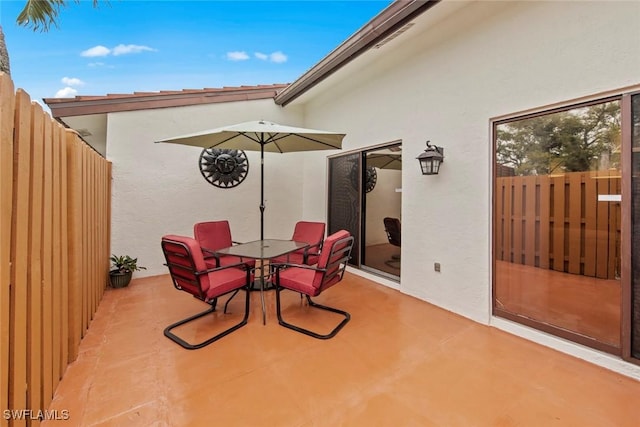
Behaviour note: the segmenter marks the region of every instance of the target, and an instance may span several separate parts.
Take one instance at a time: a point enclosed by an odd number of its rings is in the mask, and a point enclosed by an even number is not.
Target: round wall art
[[[366,194],[374,189],[376,185],[377,181],[377,173],[375,168],[371,166],[367,166],[365,170],[364,184],[363,186]],[[355,187],[359,181],[358,176],[359,169],[357,164],[352,164],[350,174],[350,178]]]
[[[370,166],[369,165],[366,169],[365,190],[366,194],[367,193],[371,191],[375,188],[377,181],[377,173],[375,168]]]
[[[219,188],[232,188],[237,186],[242,183],[248,174],[249,164],[247,157],[244,151],[240,150],[228,149],[208,148],[203,150],[200,156],[199,163],[200,170],[206,181]]]

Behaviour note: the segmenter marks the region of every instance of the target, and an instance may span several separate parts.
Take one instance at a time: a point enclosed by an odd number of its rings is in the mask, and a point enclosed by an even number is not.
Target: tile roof
[[[54,118],[82,115],[161,108],[250,100],[274,98],[278,92],[286,88],[289,84],[273,84],[269,85],[242,86],[215,88],[172,90],[153,92],[136,92],[128,94],[109,94],[101,96],[84,95],[73,98],[45,98],[44,102],[48,105]]]

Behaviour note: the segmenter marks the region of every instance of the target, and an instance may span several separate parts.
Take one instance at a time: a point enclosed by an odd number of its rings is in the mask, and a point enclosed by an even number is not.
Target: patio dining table
[[[238,244],[233,246],[215,251],[216,255],[231,255],[245,258],[249,258],[261,261],[261,272],[259,282],[258,280],[261,299],[263,321],[263,325],[266,324],[266,314],[264,294],[265,288],[265,274],[264,269],[266,260],[281,256],[309,246],[308,243],[290,240],[272,239],[266,239]]]

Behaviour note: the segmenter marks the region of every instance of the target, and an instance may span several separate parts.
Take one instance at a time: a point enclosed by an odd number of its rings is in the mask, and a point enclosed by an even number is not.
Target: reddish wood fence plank
[[[11,244],[12,250],[11,301],[10,322],[11,326],[10,339],[11,346],[10,359],[11,378],[9,383],[10,387],[9,408],[20,409],[27,409],[27,361],[28,357],[27,336],[28,311],[27,296],[28,292],[29,246],[29,227],[31,162],[31,102],[27,93],[21,90],[16,91],[14,147],[14,179],[13,214]],[[17,426],[26,425],[26,419],[15,419],[12,424]]]
[[[551,218],[550,203],[550,180],[548,176],[538,176],[537,180],[539,184],[539,206],[538,210],[539,226],[539,233],[538,258],[539,260],[538,267],[548,269],[550,264],[550,222]]]
[[[9,366],[10,348],[10,292],[9,285],[11,278],[11,245],[12,223],[13,173],[13,159],[14,145],[13,138],[15,99],[13,83],[8,75],[0,72],[0,388],[0,408],[9,408],[9,394],[10,370]],[[0,416],[0,426],[7,426],[9,421]]]
[[[553,220],[552,231],[552,246],[553,270],[560,271],[565,271],[564,265],[565,251],[565,176],[551,177],[553,191],[552,192],[552,203],[553,207],[552,216]]]
[[[580,274],[581,268],[582,216],[582,182],[583,174],[579,173],[573,173],[568,176],[569,189],[568,190],[569,201],[567,205],[569,210],[566,214],[568,221],[567,227],[568,240],[567,244],[568,248],[568,272],[574,274]]]
[[[597,219],[597,189],[596,187],[597,181],[595,173],[589,173],[586,177],[584,185],[584,197],[585,203],[584,222],[585,238],[584,245],[584,275],[591,277],[595,277],[596,273],[596,241]]]
[[[43,214],[42,210],[43,196],[43,190],[44,138],[44,114],[41,106],[37,103],[32,103],[32,116],[31,185],[30,196],[31,200],[29,254],[29,261],[30,269],[28,289],[29,318],[28,337],[29,348],[28,369],[28,407],[34,409],[43,409],[41,391],[43,385],[42,376],[42,271],[42,228]]]
[[[53,298],[52,294],[53,272],[53,226],[52,213],[53,181],[53,149],[51,143],[54,125],[49,117],[45,121],[44,165],[43,170],[43,216],[42,273],[43,277],[42,284],[42,350],[43,356],[42,361],[43,383],[41,397],[44,407],[48,407],[52,399],[54,390],[53,385],[53,331],[52,327],[53,317]]]
[[[536,211],[537,211],[536,202],[537,184],[535,179],[527,179],[524,183],[524,202],[523,211],[524,225],[523,229],[524,233],[524,264],[532,266],[536,265]]]

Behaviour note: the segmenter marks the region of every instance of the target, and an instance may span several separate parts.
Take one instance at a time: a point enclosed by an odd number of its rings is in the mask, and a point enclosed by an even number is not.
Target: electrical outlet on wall
[[[434,271],[439,272],[441,271],[441,264],[437,262],[435,263],[434,264]]]

